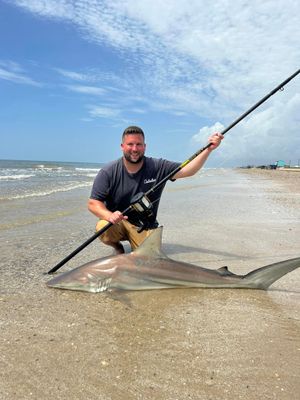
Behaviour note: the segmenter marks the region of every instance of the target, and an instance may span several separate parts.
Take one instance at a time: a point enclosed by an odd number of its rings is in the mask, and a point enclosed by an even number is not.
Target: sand
[[[277,190],[273,188],[270,189],[272,199],[274,199],[289,207],[293,207],[300,208],[300,169],[284,169],[268,170],[256,168],[249,169],[245,169],[239,170],[246,174],[250,176],[255,176],[259,179],[264,180],[270,180],[277,184]]]
[[[0,299],[1,330],[0,353],[0,399],[99,399],[103,400],[140,399],[204,399],[239,399],[250,400],[264,399],[297,400],[300,395],[299,363],[300,347],[300,270],[292,272],[275,283],[269,291],[249,290],[180,289],[134,292],[117,292],[97,294],[63,291],[47,288],[45,283],[50,277],[44,274],[91,235],[96,221],[86,210],[87,190],[79,190],[75,193],[51,196],[47,199],[14,203],[14,208],[3,205],[8,223],[2,226],[1,294]],[[192,178],[168,184],[161,203],[159,220],[164,226],[163,249],[170,257],[212,268],[228,265],[234,273],[244,273],[270,263],[300,256],[300,210],[299,205],[300,173],[252,170],[207,170]],[[110,250],[95,241],[60,270],[66,270],[95,258],[110,254]],[[34,206],[35,219],[26,218]]]

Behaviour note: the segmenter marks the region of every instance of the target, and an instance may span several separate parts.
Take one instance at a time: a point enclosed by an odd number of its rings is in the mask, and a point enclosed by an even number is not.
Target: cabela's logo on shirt
[[[144,184],[147,184],[156,182],[156,179],[154,178],[150,179],[146,179],[144,180]]]

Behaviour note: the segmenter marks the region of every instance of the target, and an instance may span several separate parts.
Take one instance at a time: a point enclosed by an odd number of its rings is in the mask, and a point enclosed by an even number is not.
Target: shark
[[[130,253],[106,257],[91,261],[70,271],[61,274],[53,278],[46,283],[48,287],[55,288],[98,293],[113,289],[130,290],[143,290],[187,287],[192,288],[225,288],[258,289],[266,290],[276,281],[286,274],[300,267],[300,257],[286,260],[261,267],[243,275],[234,274],[226,266],[215,270],[184,262],[174,260],[168,257],[162,250],[162,226],[153,231],[149,237],[136,249]]]

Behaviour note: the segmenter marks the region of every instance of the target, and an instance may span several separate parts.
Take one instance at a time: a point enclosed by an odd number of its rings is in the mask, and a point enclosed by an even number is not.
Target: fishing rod
[[[212,144],[210,143],[205,146],[196,152],[188,159],[181,164],[168,175],[146,192],[138,194],[131,199],[131,204],[126,209],[121,212],[122,215],[126,215],[129,211],[134,210],[141,214],[147,215],[151,215],[152,204],[148,197],[152,193],[154,192],[163,185],[178,172],[188,164],[205,150],[209,148]],[[223,131],[219,132],[224,135],[236,125],[272,96],[278,91],[283,89],[285,85],[293,79],[300,73],[300,68],[298,70],[277,86],[268,94],[261,99],[227,127]],[[52,274],[62,267],[66,263],[107,230],[114,224],[108,221],[105,226],[97,232],[61,261],[50,270],[49,269],[48,274]]]

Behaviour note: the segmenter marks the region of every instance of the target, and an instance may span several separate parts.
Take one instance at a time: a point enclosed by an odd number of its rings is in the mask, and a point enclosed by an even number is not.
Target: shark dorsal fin
[[[134,253],[139,255],[141,256],[145,256],[155,258],[162,258],[162,257],[166,258],[167,256],[161,251],[162,237],[163,227],[161,226],[154,230],[153,231],[150,236],[145,239],[144,241],[138,248],[134,250]]]
[[[220,268],[217,271],[222,275],[227,276],[227,275],[229,276],[234,275],[231,271],[230,272],[227,266],[224,266]]]

